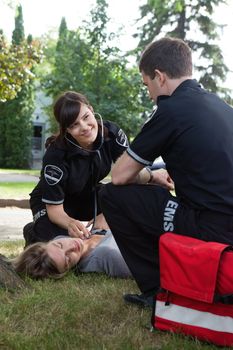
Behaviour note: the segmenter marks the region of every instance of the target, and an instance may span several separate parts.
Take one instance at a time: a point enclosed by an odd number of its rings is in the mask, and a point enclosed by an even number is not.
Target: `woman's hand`
[[[160,185],[161,186],[169,190],[174,190],[174,183],[170,176],[169,175],[167,171],[168,170],[162,169],[152,170],[152,178],[150,182],[152,184]]]
[[[70,220],[68,223],[68,232],[70,236],[71,237],[78,238],[82,239],[89,238],[91,234],[90,232],[81,221],[74,219],[70,219]]]
[[[103,214],[102,213],[98,215],[97,214],[95,221],[95,227],[91,228],[93,229],[108,230],[109,230],[109,227]],[[93,224],[94,220],[95,219],[93,219],[89,221],[86,227],[88,227]]]
[[[76,238],[80,238],[82,239],[89,238],[91,234],[90,232],[81,221],[75,219],[70,217],[64,210],[63,204],[57,205],[50,205],[46,204],[47,213],[50,220],[50,221],[59,226],[67,230],[70,236]]]

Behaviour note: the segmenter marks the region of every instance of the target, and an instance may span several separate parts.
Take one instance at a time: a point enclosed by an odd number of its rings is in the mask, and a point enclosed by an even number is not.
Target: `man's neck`
[[[186,77],[182,77],[177,79],[168,79],[167,82],[168,95],[170,95],[171,96],[178,86],[182,83],[187,80],[192,79],[192,76],[184,76]]]

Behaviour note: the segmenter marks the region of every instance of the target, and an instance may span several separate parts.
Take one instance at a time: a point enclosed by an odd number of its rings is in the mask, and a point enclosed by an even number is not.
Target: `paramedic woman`
[[[103,121],[99,114],[95,114],[92,107],[85,96],[72,90],[61,94],[54,104],[54,115],[59,127],[59,134],[49,139],[46,152],[44,156],[40,179],[38,183],[30,195],[30,205],[33,216],[33,223],[27,224],[24,228],[24,234],[26,245],[41,241],[48,241],[60,235],[67,235],[71,237],[78,237],[84,239],[90,237],[89,225],[85,225],[83,221],[93,224],[93,228],[107,230],[108,226],[99,207],[98,191],[104,185],[100,182],[110,173],[112,163],[127,149],[128,143],[125,133],[115,124],[109,121]]]

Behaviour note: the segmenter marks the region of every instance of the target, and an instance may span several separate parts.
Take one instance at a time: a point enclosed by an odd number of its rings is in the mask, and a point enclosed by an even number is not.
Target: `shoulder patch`
[[[55,185],[62,179],[63,175],[63,171],[58,167],[54,165],[46,165],[44,171],[44,176],[47,183],[52,186],[53,185]]]
[[[116,137],[116,141],[119,145],[124,147],[127,148],[129,144],[128,141],[127,137],[123,131],[122,129],[119,129],[118,133]]]

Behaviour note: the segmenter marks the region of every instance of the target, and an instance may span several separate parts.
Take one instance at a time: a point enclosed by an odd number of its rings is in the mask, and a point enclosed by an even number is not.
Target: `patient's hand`
[[[169,175],[167,171],[168,170],[163,169],[159,169],[157,170],[153,170],[152,173],[152,179],[150,183],[159,185],[169,190],[174,190],[174,183],[170,176]]]

